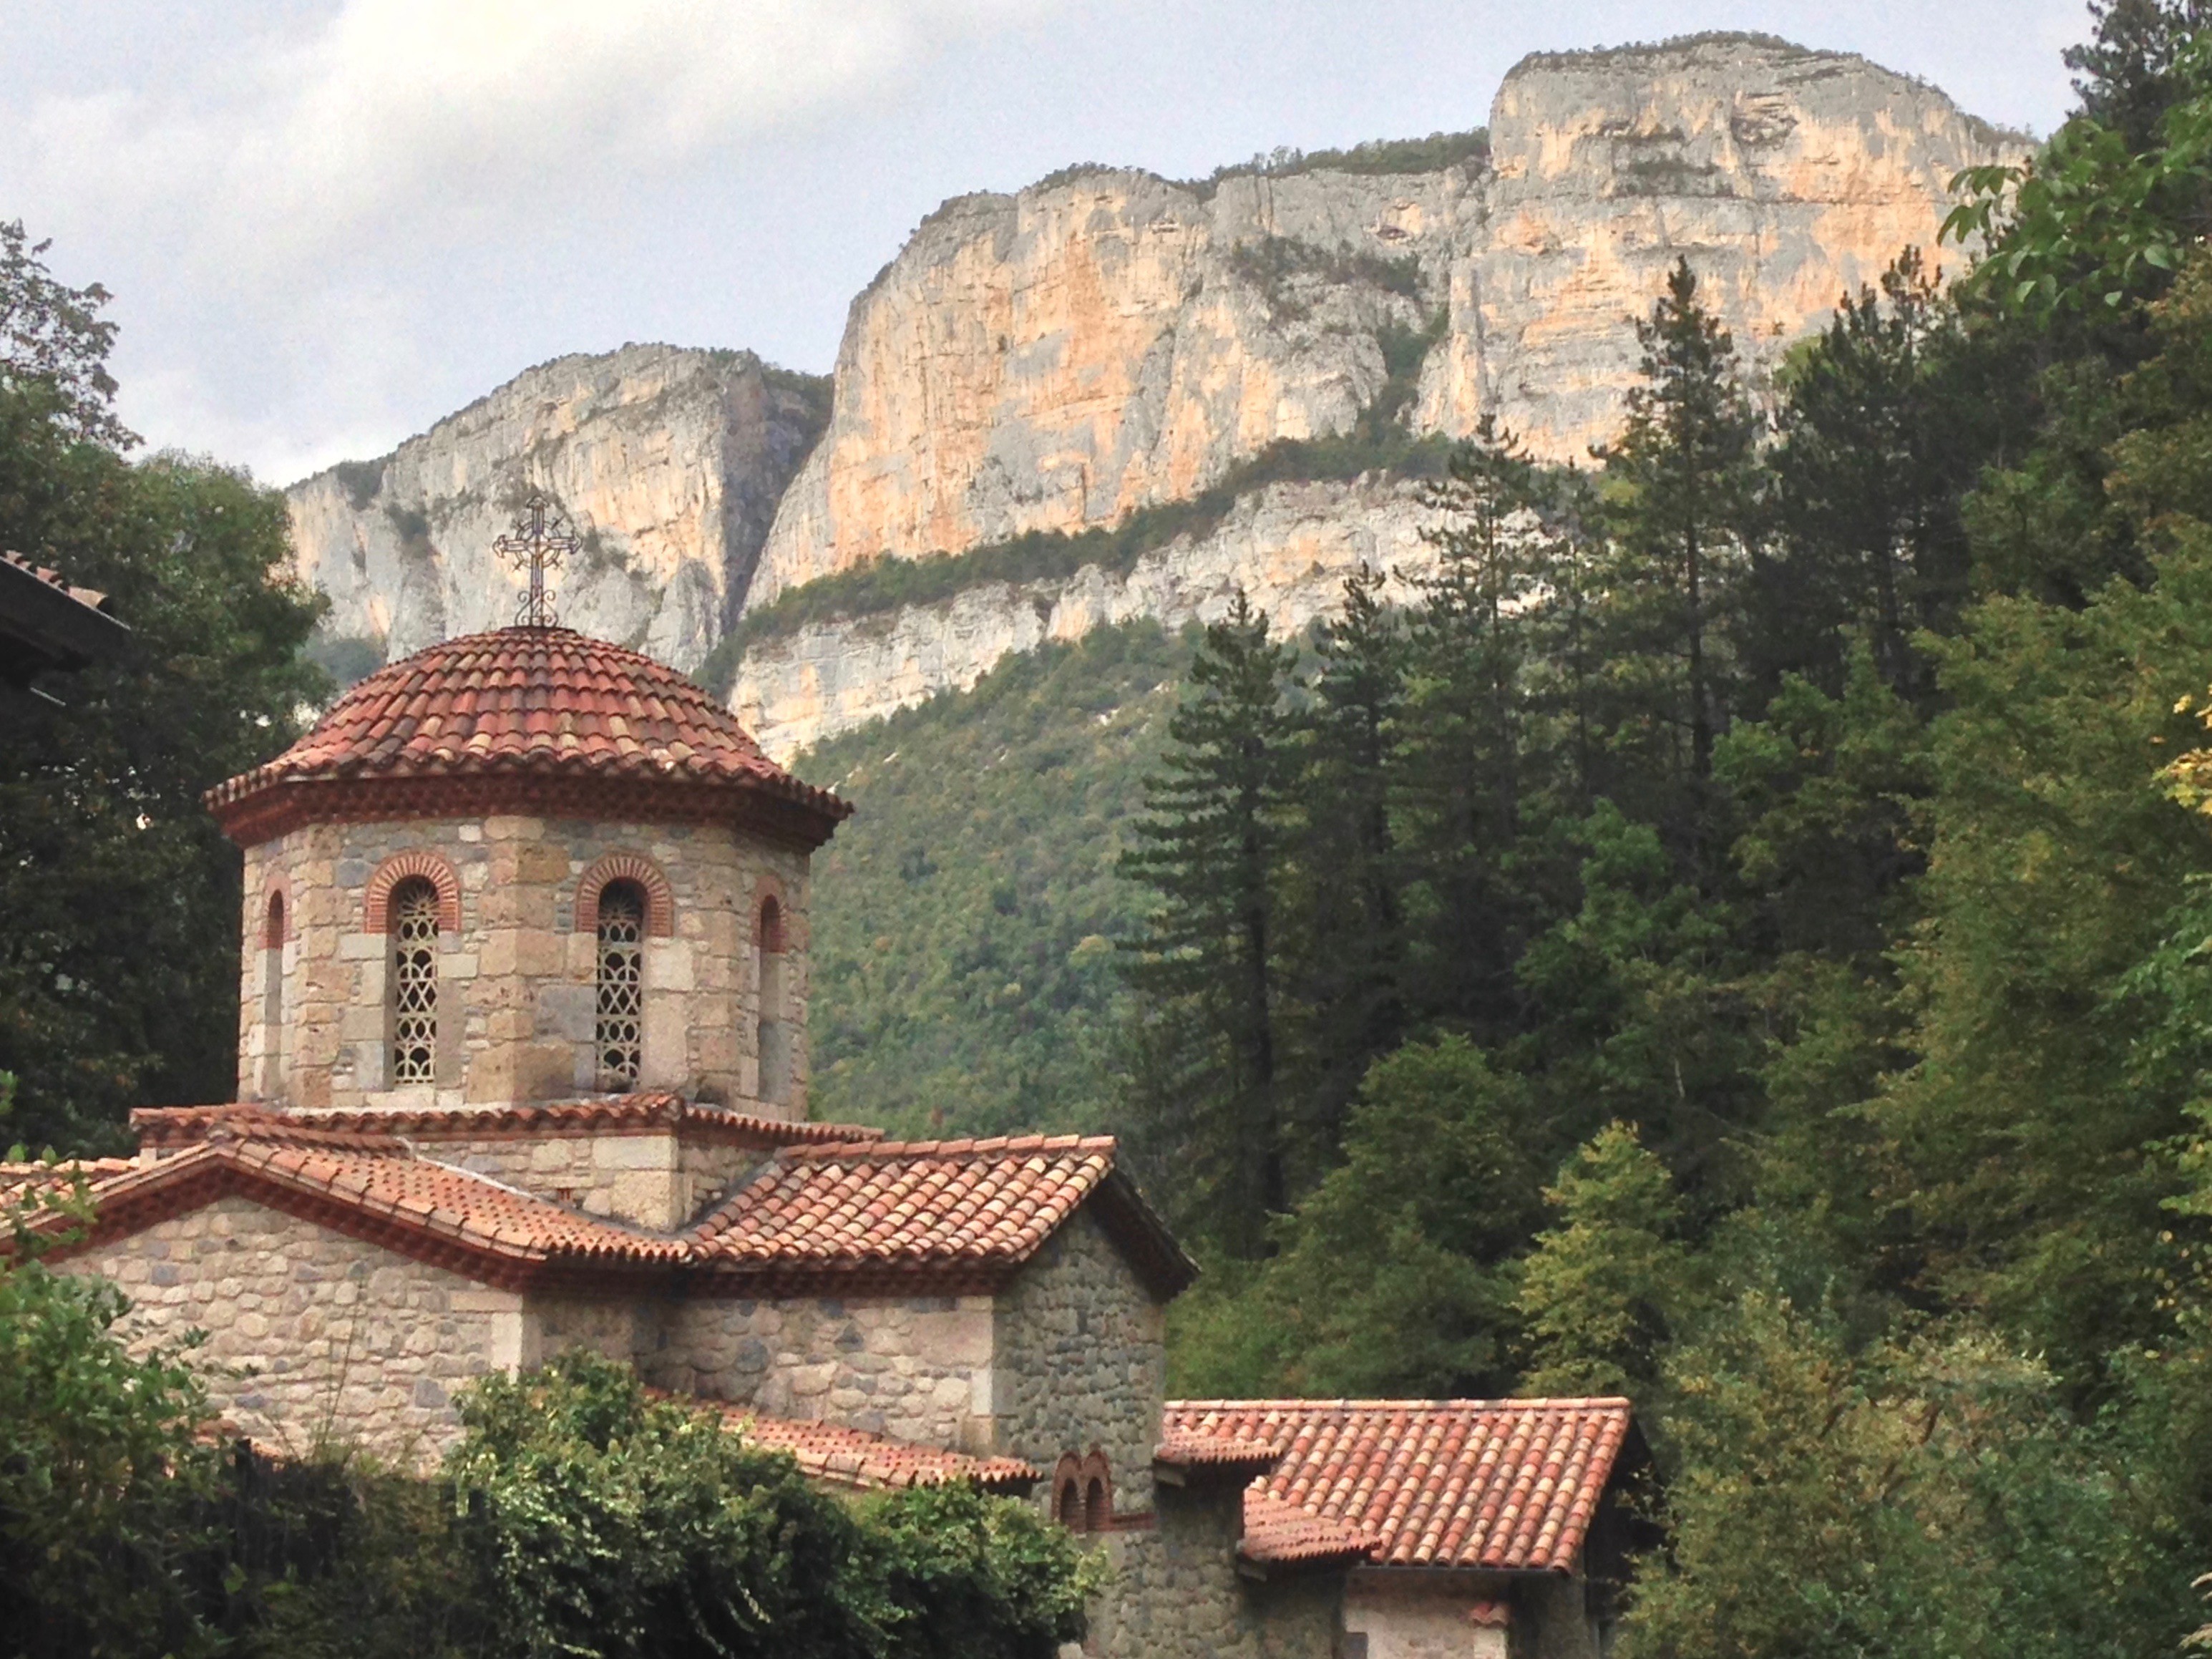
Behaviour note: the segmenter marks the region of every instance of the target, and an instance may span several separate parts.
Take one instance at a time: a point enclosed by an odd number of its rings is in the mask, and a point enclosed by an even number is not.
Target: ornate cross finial
[[[556,625],[555,613],[545,590],[544,575],[548,567],[557,568],[565,556],[576,550],[580,543],[568,518],[541,493],[532,494],[507,532],[493,543],[494,552],[520,568],[526,565],[529,577],[528,592],[517,612],[518,625],[548,629]]]

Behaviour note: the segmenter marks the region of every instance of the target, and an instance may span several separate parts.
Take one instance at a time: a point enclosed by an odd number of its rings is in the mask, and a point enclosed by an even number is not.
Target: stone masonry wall
[[[674,1231],[689,1224],[769,1156],[764,1149],[706,1142],[687,1142],[674,1131],[661,1127],[647,1133],[580,1135],[508,1135],[450,1139],[415,1137],[422,1155],[482,1174],[597,1216],[612,1217],[659,1231]]]
[[[1241,1525],[1241,1491],[1231,1482],[1199,1489],[1161,1488],[1152,1528],[1109,1534],[1099,1543],[1114,1571],[1112,1586],[1092,1605],[1085,1651],[1107,1659],[1329,1659],[1335,1652],[1343,1574],[1331,1570],[1257,1584],[1241,1577],[1235,1552]]]
[[[1507,1659],[1508,1633],[1504,1628],[1471,1626],[1467,1617],[1472,1606],[1480,1601],[1507,1599],[1508,1589],[1502,1582],[1476,1588],[1463,1583],[1429,1583],[1403,1571],[1389,1576],[1360,1571],[1350,1576],[1342,1616],[1345,1631],[1366,1635],[1368,1659]]]
[[[451,1395],[475,1376],[517,1362],[522,1324],[521,1298],[234,1196],[58,1264],[62,1272],[101,1273],[132,1298],[128,1329],[139,1342],[174,1342],[196,1328],[209,1334],[192,1358],[216,1407],[249,1435],[301,1451],[327,1435],[400,1462],[430,1462],[459,1431]]]
[[[1062,1454],[1102,1448],[1109,1462],[1116,1515],[1143,1513],[1152,1506],[1152,1455],[1158,1441],[1164,1392],[1164,1316],[1089,1211],[1079,1211],[1041,1249],[1000,1300],[994,1322],[992,1401],[998,1448],[1049,1472]],[[1037,1501],[1048,1504],[1050,1494],[1040,1486]]]
[[[283,953],[282,1087],[268,1093],[302,1108],[350,1108],[553,1099],[595,1091],[596,939],[574,929],[578,878],[602,854],[620,850],[647,856],[665,872],[674,892],[674,937],[647,939],[641,1087],[679,1089],[699,1098],[776,1117],[805,1117],[807,855],[722,828],[599,824],[500,817],[308,827],[247,852],[241,982],[241,1094],[260,1097],[262,1057],[270,1050],[260,923],[271,885],[285,883],[295,944]],[[375,868],[396,853],[431,850],[452,864],[460,884],[460,928],[441,933],[436,1086],[393,1091],[386,1082],[388,939],[362,931],[364,890]],[[762,896],[779,891],[785,915],[787,1022],[793,1031],[791,1087],[778,1104],[760,1100],[754,928]]]
[[[989,1449],[993,1321],[990,1297],[702,1300],[670,1304],[659,1337],[639,1361],[648,1382],[678,1391],[750,1404],[765,1415],[827,1421],[910,1441],[982,1452]]]

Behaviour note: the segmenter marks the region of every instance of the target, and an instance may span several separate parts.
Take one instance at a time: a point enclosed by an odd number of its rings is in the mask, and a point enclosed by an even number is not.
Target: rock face
[[[1388,379],[1380,335],[1418,332],[1446,297],[1449,237],[1474,174],[1466,167],[1430,175],[1237,177],[1206,190],[1134,172],[1091,171],[1011,195],[964,197],[938,210],[853,307],[836,366],[831,425],[785,500],[761,562],[754,600],[880,555],[917,556],[1023,534],[1110,524],[1133,508],[1189,495],[1272,441],[1345,432]]]
[[[344,464],[303,481],[288,492],[300,571],[332,600],[325,636],[367,642],[360,668],[404,655],[447,637],[513,621],[520,579],[491,554],[491,544],[532,490],[544,491],[568,512],[585,544],[552,582],[562,622],[689,668],[701,659],[738,613],[779,498],[820,430],[827,397],[822,381],[767,368],[752,354],[635,344],[604,356],[564,357],[532,369],[378,461]]]
[[[1091,565],[1060,580],[976,585],[945,601],[852,620],[812,623],[748,649],[729,699],[739,720],[779,762],[811,744],[917,703],[941,690],[972,688],[1006,653],[1079,637],[1091,629],[1151,617],[1170,629],[1222,617],[1240,587],[1279,633],[1297,630],[1338,605],[1343,578],[1363,563],[1389,572],[1388,597],[1403,601],[1435,563],[1435,551],[1420,533],[1437,516],[1420,507],[1417,485],[1364,480],[1351,484],[1277,484],[1240,499],[1218,526],[1202,537],[1184,537],[1140,559],[1126,576]]]
[[[1450,326],[1425,365],[1416,417],[1422,426],[1462,436],[1490,410],[1550,457],[1568,459],[1612,436],[1638,355],[1626,318],[1646,311],[1678,258],[1688,258],[1702,294],[1759,367],[1826,321],[1842,294],[1875,281],[1899,249],[1913,244],[1934,261],[1951,178],[1961,168],[2023,152],[2026,143],[1963,113],[1936,89],[1854,57],[1811,52],[1765,38],[1717,36],[1623,51],[1530,56],[1508,74],[1493,103],[1481,222],[1464,225],[1452,268]]]
[[[754,599],[878,556],[920,556],[1039,530],[1079,530],[1203,487],[1273,440],[1344,434],[1384,385],[1390,331],[1439,330],[1421,368],[1415,424],[1458,436],[1492,411],[1547,457],[1571,458],[1611,432],[1638,356],[1631,318],[1646,312],[1677,258],[1686,256],[1754,364],[1765,364],[1911,243],[1933,251],[1954,173],[2021,148],[1928,87],[1856,58],[1754,37],[1716,35],[1650,48],[1529,58],[1508,76],[1492,111],[1492,157],[1428,173],[1305,172],[1188,186],[1135,172],[1084,172],[1008,196],[964,197],[939,210],[854,305],[839,356],[830,428],[780,508],[754,586]]]

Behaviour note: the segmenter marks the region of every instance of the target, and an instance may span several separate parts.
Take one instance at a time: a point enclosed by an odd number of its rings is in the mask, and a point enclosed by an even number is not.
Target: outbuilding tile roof
[[[1157,1291],[1171,1295],[1195,1272],[1125,1177],[1115,1171],[1115,1144],[1111,1137],[1028,1136],[921,1142],[877,1142],[793,1147],[699,1224],[695,1235],[719,1264],[731,1267],[773,1267],[788,1273],[857,1275],[971,1271],[980,1287],[1028,1260],[1087,1200],[1102,1198],[1101,1218],[1122,1241]]]
[[[769,759],[730,713],[690,678],[647,656],[566,629],[517,627],[450,639],[373,673],[341,696],[308,733],[274,760],[210,790],[207,802],[232,830],[264,817],[270,792],[290,787],[524,775],[627,781],[640,786],[690,785],[723,793],[733,788],[773,798],[815,821],[820,838],[852,809],[832,793],[805,785]]]
[[[1164,1435],[1239,1438],[1286,1447],[1279,1461],[1247,1491],[1246,1529],[1263,1549],[1285,1503],[1316,1519],[1369,1531],[1377,1538],[1370,1559],[1378,1565],[1571,1571],[1632,1426],[1632,1406],[1622,1398],[1509,1401],[1224,1401],[1169,1402]]]
[[[952,1450],[919,1444],[830,1423],[761,1416],[739,1405],[716,1404],[713,1407],[744,1440],[770,1450],[789,1453],[807,1476],[860,1489],[937,1486],[967,1480],[990,1492],[1021,1494],[1042,1479],[1042,1472],[1023,1460],[1009,1457],[979,1457]]]

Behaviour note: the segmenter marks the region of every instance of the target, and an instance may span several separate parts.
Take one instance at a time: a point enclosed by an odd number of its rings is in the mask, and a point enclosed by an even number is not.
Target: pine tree
[[[1290,1077],[1283,997],[1285,913],[1295,757],[1287,691],[1296,651],[1270,640],[1266,613],[1255,611],[1240,590],[1228,618],[1208,628],[1191,670],[1190,690],[1170,724],[1170,748],[1160,773],[1146,780],[1147,814],[1121,866],[1124,874],[1150,885],[1160,900],[1127,969],[1144,1012],[1139,1048],[1150,1060],[1137,1090],[1135,1137],[1152,1156],[1175,1167],[1197,1227],[1235,1255],[1262,1251],[1267,1217],[1287,1210],[1291,1192],[1291,1141],[1285,1108]]]
[[[1315,1076],[1307,1103],[1318,1154],[1333,1163],[1349,1103],[1370,1060],[1396,1046],[1405,1025],[1402,876],[1393,812],[1406,686],[1405,638],[1401,623],[1382,602],[1382,572],[1364,564],[1345,580],[1343,610],[1315,629],[1316,668],[1306,723],[1308,744],[1299,793],[1305,804],[1299,885],[1306,921],[1297,954],[1303,959],[1301,1002],[1311,1009]]]
[[[1618,443],[1592,451],[1603,465],[1615,547],[1609,586],[1616,659],[1621,670],[1616,728],[1630,731],[1650,721],[1662,769],[1686,771],[1693,796],[1701,796],[1711,773],[1715,739],[1729,715],[1732,668],[1723,641],[1747,565],[1755,498],[1758,420],[1744,392],[1731,336],[1698,301],[1696,279],[1686,259],[1679,262],[1649,319],[1638,322],[1641,382],[1628,392],[1626,428]],[[1665,755],[1670,738],[1688,743],[1686,764]]]
[[[1485,417],[1474,437],[1455,451],[1448,480],[1430,499],[1447,517],[1430,535],[1439,561],[1409,625],[1407,732],[1402,762],[1409,873],[1419,917],[1415,933],[1425,1011],[1468,1018],[1495,1031],[1510,1024],[1511,964],[1517,930],[1508,866],[1520,830],[1524,787],[1523,717],[1533,605],[1540,595],[1547,546],[1536,515],[1536,471],[1516,441]]]
[[[1943,366],[1960,349],[1958,317],[1938,289],[1940,274],[1910,247],[1883,274],[1879,292],[1869,286],[1843,302],[1829,327],[1790,374],[1774,467],[1777,525],[1785,549],[1763,572],[1747,641],[1759,658],[1757,678],[1767,694],[1786,672],[1808,672],[1829,692],[1839,690],[1844,629],[1862,627],[1870,639],[1875,665],[1891,688],[1917,698],[1929,690],[1927,666],[1911,643],[1919,629],[1952,629],[1966,590],[1971,560],[1957,503],[1990,450],[1990,417],[1954,397]]]

